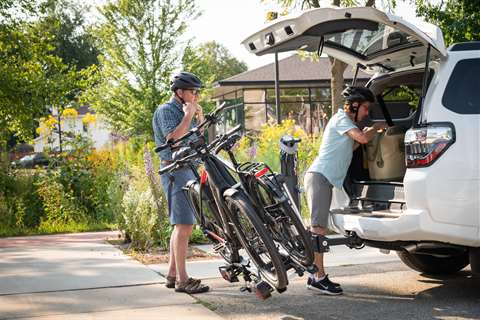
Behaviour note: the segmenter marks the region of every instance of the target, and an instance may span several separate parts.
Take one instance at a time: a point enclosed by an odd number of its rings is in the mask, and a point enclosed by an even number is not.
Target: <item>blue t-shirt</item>
[[[350,129],[358,128],[345,112],[343,109],[339,109],[337,113],[332,117],[325,128],[319,153],[307,171],[320,173],[326,177],[333,186],[341,189],[349,167],[352,158],[354,141],[351,137],[346,134]]]

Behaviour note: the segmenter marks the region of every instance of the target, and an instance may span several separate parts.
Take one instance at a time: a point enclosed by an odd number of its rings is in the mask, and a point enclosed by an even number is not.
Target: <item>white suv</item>
[[[446,274],[456,272],[471,264],[472,271],[480,273],[480,42],[458,43],[446,49],[440,28],[427,23],[412,24],[398,17],[370,8],[323,8],[306,11],[296,16],[276,20],[242,42],[248,50],[258,55],[301,49],[314,52],[322,51],[372,75],[368,85],[377,97],[377,103],[371,111],[371,121],[386,120],[393,126],[377,144],[356,151],[345,184],[345,190],[335,190],[332,225],[344,235],[356,235],[370,246],[397,251],[402,261],[417,271],[434,274]],[[378,161],[379,148],[383,150],[383,157]],[[397,173],[389,176],[389,172]]]

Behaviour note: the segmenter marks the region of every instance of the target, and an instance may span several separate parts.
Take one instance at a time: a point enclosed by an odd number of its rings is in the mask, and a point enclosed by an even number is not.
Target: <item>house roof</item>
[[[90,107],[88,106],[83,105],[81,106],[76,109],[78,113],[78,115],[84,115],[88,113],[95,114],[96,112],[92,109],[88,108]]]
[[[322,57],[317,61],[313,61],[308,58],[303,58],[295,54],[279,61],[279,79],[281,85],[304,86],[313,86],[321,84],[329,84],[331,77],[331,65],[328,57]],[[214,87],[214,98],[227,93],[248,87],[270,87],[274,85],[275,73],[275,64],[273,63],[251,70],[247,71],[223,80],[218,81]],[[349,80],[353,79],[355,71],[353,67],[347,66],[344,75],[344,79]],[[366,80],[371,77],[364,73],[360,69],[357,79]]]

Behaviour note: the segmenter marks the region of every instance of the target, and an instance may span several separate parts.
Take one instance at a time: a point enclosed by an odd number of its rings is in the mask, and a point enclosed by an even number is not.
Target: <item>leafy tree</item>
[[[215,82],[236,75],[249,69],[244,62],[240,61],[233,57],[226,47],[214,41],[211,41],[195,47],[187,46],[184,52],[182,60],[183,69],[199,76],[205,84],[205,88],[202,93],[202,104],[205,112],[209,112],[214,106],[213,102],[209,102],[212,92],[212,86]]]
[[[416,0],[416,12],[418,16],[423,16],[427,21],[439,26],[442,30],[446,44],[449,45],[456,42],[460,42],[476,40],[480,40],[480,0],[447,0],[440,3],[436,4],[428,0]]]
[[[50,107],[62,108],[86,85],[89,70],[79,73],[63,63],[61,58],[55,55],[54,37],[44,27],[40,17],[26,21],[16,18],[23,15],[34,14],[38,8],[31,2],[23,1],[21,6],[3,6],[1,10],[17,10],[17,14],[8,16],[8,19],[1,21],[0,26],[0,141],[3,152],[7,149],[6,142],[13,134],[21,140],[27,140],[32,137],[34,129],[37,125],[36,120],[49,112]]]
[[[45,15],[40,22],[43,28],[53,36],[53,44],[55,48],[52,53],[61,58],[66,65],[75,65],[78,70],[83,69],[94,64],[98,64],[98,59],[99,51],[94,42],[94,37],[89,31],[85,21],[85,16],[87,15],[89,7],[82,5],[75,1],[69,0],[49,0],[41,6]]]
[[[33,132],[34,124],[34,118],[45,114],[44,93],[44,80],[47,74],[49,66],[61,62],[48,54],[52,49],[49,36],[36,28],[33,24],[22,21],[21,17],[35,13],[35,2],[25,0],[20,2],[4,1],[0,3],[0,12],[3,18],[0,22],[0,145],[1,151],[6,151],[6,142],[12,133],[16,133],[19,137],[27,137]]]
[[[108,3],[99,9],[104,21],[97,27],[96,32],[103,54],[99,59],[101,70],[97,77],[98,84],[84,97],[97,111],[106,116],[107,120],[118,132],[129,135],[152,135],[151,122],[155,108],[170,96],[169,90],[169,82],[172,71],[181,63],[178,49],[180,36],[185,32],[186,22],[196,18],[197,10],[194,1],[182,0],[116,0]]]
[[[0,23],[4,26],[16,21],[19,15],[25,14],[32,14],[35,12],[36,4],[35,0],[0,0],[0,16],[1,18]]]

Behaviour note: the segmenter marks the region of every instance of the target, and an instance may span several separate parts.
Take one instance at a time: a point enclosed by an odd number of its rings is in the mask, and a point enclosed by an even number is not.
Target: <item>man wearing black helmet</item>
[[[186,270],[186,258],[189,238],[192,232],[195,221],[193,209],[181,189],[188,181],[196,178],[188,168],[161,175],[162,186],[167,199],[170,223],[174,226],[170,241],[169,267],[166,286],[178,292],[185,292],[191,294],[200,293],[208,291],[209,287],[202,284],[200,280],[188,277]],[[157,146],[164,144],[166,141],[178,139],[190,130],[194,125],[194,117],[198,121],[203,121],[202,107],[198,104],[199,91],[202,86],[202,82],[196,75],[186,72],[181,72],[173,76],[171,83],[171,89],[173,93],[172,99],[165,104],[158,107],[154,114],[153,123],[155,142]],[[159,152],[162,167],[172,163],[172,151],[168,148]]]
[[[366,128],[362,131],[358,128],[357,124],[368,116],[370,104],[375,101],[373,93],[366,87],[347,87],[342,94],[345,100],[344,108],[339,110],[330,120],[325,128],[319,153],[307,171],[304,178],[304,185],[307,202],[311,216],[311,230],[313,234],[325,235],[327,230],[333,187],[341,189],[349,166],[351,162],[354,148],[360,144],[365,144],[372,140],[378,130],[386,128],[386,123],[376,123],[371,127]],[[318,272],[307,279],[307,288],[331,295],[338,295],[343,293],[341,286],[337,283],[330,281],[324,269],[323,262],[323,254],[315,253],[315,263],[318,268]]]

